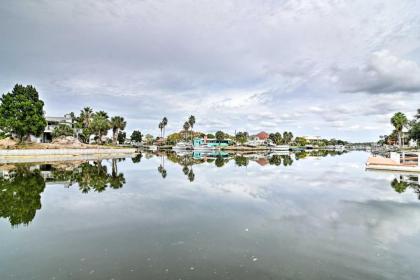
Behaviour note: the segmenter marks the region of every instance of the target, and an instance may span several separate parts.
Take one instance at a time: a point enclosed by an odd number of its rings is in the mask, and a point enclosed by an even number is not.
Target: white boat
[[[400,152],[402,153],[395,152],[391,152],[389,158],[384,157],[380,156],[372,156],[368,158],[366,165],[366,169],[377,170],[395,171],[412,172],[420,172],[419,152]]]
[[[193,148],[192,144],[188,142],[179,142],[174,146],[173,145],[172,150],[177,151],[179,151],[192,150]]]

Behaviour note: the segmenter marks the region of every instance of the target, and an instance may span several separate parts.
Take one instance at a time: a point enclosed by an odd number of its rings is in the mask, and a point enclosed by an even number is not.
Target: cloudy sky
[[[291,130],[296,135],[318,135],[355,141],[374,140],[391,129],[389,118],[395,111],[404,111],[410,118],[420,106],[420,0],[322,0],[236,1],[150,0],[138,1],[122,0],[104,1],[84,0],[62,1],[33,0],[29,1],[0,0],[0,92],[4,93],[11,90],[15,83],[32,84],[37,88],[45,102],[48,115],[60,115],[72,111],[77,112],[85,106],[124,116],[128,121],[128,131],[139,128],[142,132],[158,134],[158,123],[164,115],[169,119],[168,132],[179,130],[187,117],[193,113],[197,120],[196,129],[212,132],[220,129],[231,133],[242,130],[253,132]]]

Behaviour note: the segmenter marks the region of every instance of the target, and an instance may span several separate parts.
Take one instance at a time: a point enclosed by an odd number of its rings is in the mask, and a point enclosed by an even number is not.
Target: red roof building
[[[259,140],[267,140],[269,138],[269,134],[263,131],[263,132],[258,133],[256,136]]]

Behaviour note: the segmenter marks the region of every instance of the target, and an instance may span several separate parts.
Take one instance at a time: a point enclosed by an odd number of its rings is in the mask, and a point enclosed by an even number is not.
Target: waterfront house
[[[59,126],[63,124],[73,128],[72,117],[68,114],[67,114],[63,116],[65,117],[52,117],[46,116],[45,118],[47,122],[47,124],[42,134],[38,137],[31,135],[31,140],[32,142],[41,143],[48,143],[52,141],[52,134],[54,129]]]
[[[270,142],[269,135],[269,134],[263,131],[255,135],[250,136],[249,141],[248,140],[244,145],[256,147],[254,146],[260,146],[268,144]]]

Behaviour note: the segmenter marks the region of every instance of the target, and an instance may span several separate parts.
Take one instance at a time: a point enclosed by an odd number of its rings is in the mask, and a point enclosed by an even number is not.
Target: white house
[[[52,117],[46,116],[47,125],[44,130],[42,134],[38,137],[31,135],[31,140],[32,142],[41,143],[48,143],[52,141],[52,135],[54,128],[62,124],[67,125],[70,127],[74,127],[73,126],[71,115],[67,114],[63,117]]]

